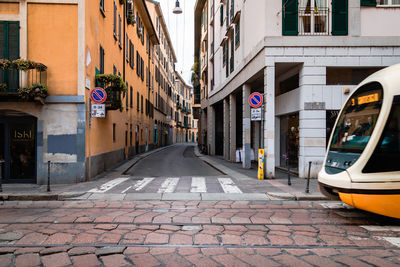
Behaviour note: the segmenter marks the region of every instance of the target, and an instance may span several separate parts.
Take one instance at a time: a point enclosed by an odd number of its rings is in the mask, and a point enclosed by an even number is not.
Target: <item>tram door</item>
[[[32,118],[22,118],[18,117],[17,123],[15,119],[3,120],[0,123],[0,160],[4,160],[3,164],[2,173],[3,180],[10,183],[21,182],[36,182],[36,120]]]

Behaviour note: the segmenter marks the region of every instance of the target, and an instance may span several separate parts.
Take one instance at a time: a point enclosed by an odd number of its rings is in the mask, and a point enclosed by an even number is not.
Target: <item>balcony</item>
[[[5,59],[0,59],[0,101],[35,101],[44,104],[44,100],[47,96],[48,92],[47,87],[47,67],[43,64],[29,60],[19,59],[12,61]]]
[[[122,79],[119,75],[109,74],[97,74],[96,77],[96,84],[99,84],[106,91],[107,95],[107,100],[105,101],[105,105],[107,110],[118,110],[123,111],[123,107],[121,95],[122,94],[125,96],[127,89],[126,85]]]

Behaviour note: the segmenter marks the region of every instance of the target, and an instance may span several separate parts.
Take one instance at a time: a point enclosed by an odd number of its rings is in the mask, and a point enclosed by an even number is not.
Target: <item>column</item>
[[[251,167],[251,131],[250,110],[250,106],[248,100],[248,99],[250,95],[250,85],[244,83],[243,88],[243,141],[243,165],[242,163],[243,168],[250,169]]]
[[[230,148],[230,144],[229,140],[230,134],[229,128],[230,124],[229,117],[230,113],[229,104],[229,99],[227,98],[226,97],[223,101],[223,124],[224,122],[223,129],[223,156],[225,160],[229,160],[230,154],[229,152]]]
[[[266,163],[264,175],[268,178],[275,178],[275,65],[272,66],[267,66],[264,70],[264,101],[265,105],[264,112],[264,141],[265,165]]]
[[[215,155],[215,108],[211,105],[207,107],[207,146],[208,154],[211,155]]]
[[[229,148],[230,154],[230,161],[235,162],[236,160],[236,97],[234,94],[230,94],[229,97],[229,103],[230,103],[229,107],[230,117],[229,115],[230,123],[230,139],[229,137],[230,145],[230,150]]]

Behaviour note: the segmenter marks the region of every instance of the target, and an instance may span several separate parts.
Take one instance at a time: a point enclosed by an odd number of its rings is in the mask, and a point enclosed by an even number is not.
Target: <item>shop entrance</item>
[[[296,113],[284,116],[281,116],[280,123],[280,153],[281,151],[280,166],[282,167],[286,167],[286,158],[289,157],[290,168],[296,171],[298,170],[298,164],[299,142],[299,113]]]
[[[16,183],[20,182],[27,183],[36,183],[36,125],[37,121],[35,117],[27,115],[17,116],[0,116],[0,160],[4,160],[2,171],[3,179],[4,183]]]

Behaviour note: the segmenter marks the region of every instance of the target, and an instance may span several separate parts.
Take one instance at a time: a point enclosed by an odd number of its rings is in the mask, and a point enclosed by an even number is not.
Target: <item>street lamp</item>
[[[176,3],[176,5],[174,9],[173,8],[173,13],[176,14],[181,14],[182,13],[182,9],[181,9],[179,4],[179,0],[177,0]]]

